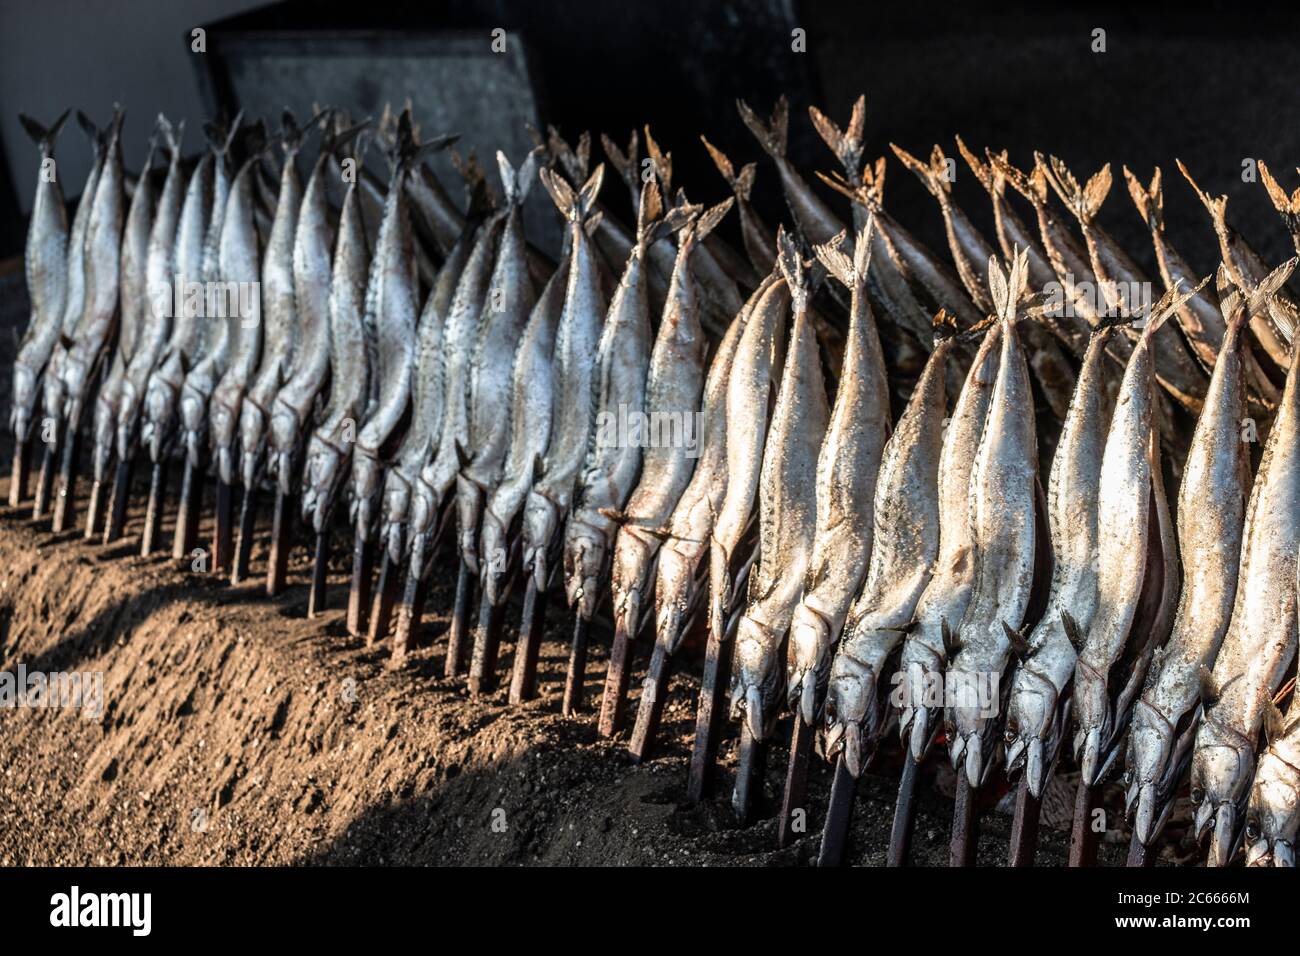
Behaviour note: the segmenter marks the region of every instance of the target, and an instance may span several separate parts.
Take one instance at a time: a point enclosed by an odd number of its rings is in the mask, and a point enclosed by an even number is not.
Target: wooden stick
[[[823,830],[822,840],[817,863],[818,867],[832,867],[841,865],[848,840],[857,785],[857,781],[849,771],[842,757],[836,760],[835,772]]]
[[[241,499],[239,523],[236,535],[230,579],[231,585],[238,585],[248,574],[251,559],[252,541],[254,535],[255,513],[254,489],[245,486]]]
[[[615,632],[605,680],[597,729],[601,736],[612,737],[622,728],[626,700],[630,678],[633,643],[624,621],[620,615],[616,620]]]
[[[1099,806],[1100,800],[1099,788],[1087,786],[1081,777],[1076,794],[1074,814],[1068,863],[1070,867],[1095,866],[1097,857],[1097,835],[1092,828],[1093,811]]]
[[[328,560],[328,529],[324,529],[316,535],[312,575],[307,608],[307,618],[313,618],[324,611],[326,606],[326,575]]]
[[[70,527],[75,519],[75,496],[77,477],[76,464],[80,448],[80,430],[75,421],[69,421],[67,427],[62,449],[57,490],[53,508],[51,530],[57,534]]]
[[[661,645],[656,641],[642,689],[636,720],[628,749],[637,764],[651,757],[663,714],[672,664],[672,657],[666,653]]]
[[[105,500],[107,490],[102,480],[92,480],[91,490],[88,500],[84,533],[84,539],[92,540],[100,535],[101,524],[107,524],[101,521],[104,516]]]
[[[761,795],[766,749],[766,742],[757,740],[752,733],[747,720],[742,722],[737,769],[732,799],[732,807],[740,826],[749,826],[753,820],[756,793]]]
[[[785,848],[795,841],[799,835],[793,828],[797,820],[807,821],[806,793],[810,754],[814,739],[814,728],[803,721],[801,714],[796,712],[793,718],[790,751],[783,797],[782,810],[778,830],[778,848]]]
[[[366,632],[371,594],[375,545],[366,534],[364,529],[358,528],[354,535],[352,571],[347,612],[347,631],[353,636],[360,636]]]
[[[1038,832],[1041,804],[1040,798],[1033,796],[1029,789],[1027,778],[1022,776],[1018,788],[1011,832],[1009,866],[1014,867],[1032,867],[1038,840]]]
[[[198,532],[202,493],[202,479],[200,469],[190,462],[187,454],[183,465],[172,547],[172,557],[176,560],[183,560],[190,556],[198,546],[199,537]],[[161,489],[157,506],[157,516],[162,515]],[[154,535],[158,533],[157,521],[155,521]],[[151,502],[153,497],[151,489]]]
[[[18,442],[15,436],[15,447],[11,471],[11,482],[9,490],[9,507],[17,507],[28,497],[31,466],[31,458],[32,442],[29,434],[28,440]]]
[[[519,634],[516,645],[509,696],[509,702],[516,705],[536,696],[536,672],[544,626],[547,592],[538,588],[533,574],[528,572]]]
[[[62,434],[62,424],[61,420],[56,426],[56,441],[52,443],[45,443],[42,454],[42,462],[39,472],[32,513],[33,520],[42,520],[50,508],[57,468],[57,446],[58,436]]]
[[[584,695],[585,675],[590,626],[591,622],[580,614],[575,615],[574,627],[564,693],[561,711],[564,716],[571,716],[582,707]]]
[[[117,463],[103,539],[103,544],[110,544],[121,537],[125,523],[127,507],[129,501],[131,480],[134,469],[134,457]]]
[[[233,501],[233,489],[230,483],[218,479],[216,489],[215,519],[212,546],[212,572],[219,574],[225,573],[231,564]]]
[[[475,695],[491,691],[496,685],[496,670],[499,654],[502,618],[501,609],[493,605],[488,600],[481,600],[479,608],[479,621],[476,631],[469,677],[469,692]]]
[[[956,791],[950,847],[950,867],[969,867],[975,864],[978,841],[977,791],[971,787],[965,775],[963,767],[958,767]]]
[[[448,641],[444,667],[444,676],[448,678],[457,677],[465,672],[467,663],[466,659],[470,648],[468,620],[470,603],[473,589],[473,573],[463,558],[458,560],[457,580],[450,624],[448,631]]]
[[[161,530],[161,520],[163,501],[165,495],[166,467],[163,462],[154,462],[151,469],[150,487],[141,542],[141,555],[147,557],[152,554]],[[174,556],[180,558],[184,557],[190,552],[183,550],[177,555],[174,548]]]
[[[915,826],[916,802],[916,785],[921,764],[913,759],[906,746],[904,746],[902,770],[886,859],[886,865],[892,867],[903,867],[908,865],[911,841]]]
[[[732,641],[728,639],[719,639],[711,631],[707,646],[697,713],[695,738],[689,768],[687,790],[687,802],[696,803],[712,793],[715,780],[715,766],[720,728],[731,665]]]
[[[282,488],[277,487],[273,506],[270,548],[268,559],[266,588],[268,596],[276,597],[284,590],[288,559],[291,546],[290,535],[296,503],[296,496],[285,494]]]

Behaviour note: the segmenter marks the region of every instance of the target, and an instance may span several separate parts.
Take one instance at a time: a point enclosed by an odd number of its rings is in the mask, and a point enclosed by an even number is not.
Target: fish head
[[[813,726],[816,719],[816,698],[819,685],[824,681],[832,638],[830,620],[805,599],[796,607],[792,620],[788,642],[787,679],[787,703],[790,708],[799,712],[805,724]]]
[[[13,367],[13,402],[11,410],[11,427],[17,441],[21,443],[27,440],[30,431],[32,412],[36,399],[38,379],[37,374],[24,364],[16,362]]]
[[[462,475],[457,478],[456,504],[457,512],[457,537],[461,559],[475,577],[480,574],[478,555],[478,533],[480,524],[483,498],[483,488],[477,482]]]
[[[1245,842],[1248,865],[1293,866],[1295,840],[1300,823],[1300,770],[1290,764],[1270,747],[1260,758],[1251,790],[1246,813]]]
[[[1075,720],[1074,753],[1080,765],[1082,777],[1087,784],[1094,784],[1102,766],[1102,748],[1109,732],[1111,704],[1106,679],[1080,660],[1076,665],[1072,706]]]
[[[256,481],[256,472],[266,447],[266,417],[262,409],[252,402],[246,401],[241,406],[239,425],[239,437],[241,469],[241,478],[245,488],[252,488]]]
[[[1023,767],[1028,788],[1032,796],[1039,797],[1047,769],[1044,760],[1044,741],[1051,732],[1058,705],[1058,695],[1055,687],[1049,680],[1022,666],[1016,672],[1009,697],[1004,733],[1007,767],[1011,773]]]
[[[1237,808],[1250,783],[1254,768],[1253,748],[1233,732],[1221,726],[1207,714],[1198,733],[1192,761],[1191,796],[1195,811],[1195,834],[1198,840],[1213,830],[1209,860],[1212,865],[1224,865],[1231,853],[1237,818]]]
[[[86,394],[90,370],[86,362],[75,352],[71,352],[65,358],[62,369],[62,376],[67,414],[71,418],[74,411],[79,412],[80,404]]]
[[[309,441],[303,477],[302,500],[302,514],[304,521],[311,521],[316,532],[323,530],[327,507],[337,487],[342,470],[342,456],[330,445],[313,435]]]
[[[1139,701],[1133,714],[1127,749],[1126,780],[1130,795],[1129,804],[1134,808],[1134,832],[1140,842],[1145,845],[1154,837],[1162,807],[1157,805],[1160,795],[1160,787],[1166,774],[1174,743],[1172,726],[1159,714],[1150,709],[1143,701]]]
[[[616,535],[610,569],[612,608],[616,632],[632,636],[636,635],[640,629],[645,601],[645,590],[649,584],[647,573],[652,561],[652,555],[640,533],[627,528]]]
[[[484,512],[481,531],[480,552],[486,558],[479,563],[481,585],[484,599],[493,607],[499,606],[505,598],[502,587],[506,570],[507,540],[507,528],[488,507]]]
[[[899,728],[900,740],[909,750],[914,760],[921,762],[935,737],[935,726],[942,712],[943,671],[946,664],[942,645],[937,649],[927,639],[934,628],[922,623],[904,643],[900,659],[897,693],[899,700]]]
[[[523,567],[532,569],[539,590],[546,587],[549,577],[548,551],[558,528],[559,516],[556,506],[548,497],[534,490],[529,493],[524,509],[522,528],[523,539]]]
[[[576,516],[567,525],[563,561],[566,598],[568,603],[583,620],[591,620],[599,593],[599,585],[607,550],[605,537],[601,530]]]
[[[293,410],[281,402],[277,401],[271,411],[269,432],[271,446],[277,450],[284,451],[293,449],[298,442],[299,426],[297,417]]]
[[[692,601],[696,591],[693,563],[684,559],[670,543],[661,549],[656,577],[656,597],[657,615],[655,623],[656,639],[670,656],[676,652],[684,639]]]
[[[762,741],[766,739],[777,716],[780,702],[782,671],[777,656],[781,635],[769,626],[746,614],[740,618],[735,639],[733,674],[731,693],[731,718],[744,720],[755,741]]]
[[[823,750],[829,760],[842,755],[845,765],[855,778],[865,764],[880,731],[879,682],[878,665],[846,651],[843,644],[841,652],[836,654],[831,664],[821,730]]]
[[[970,787],[977,788],[982,785],[994,762],[991,758],[994,752],[994,736],[1000,715],[1000,702],[996,693],[989,692],[997,686],[990,678],[1002,670],[977,671],[963,666],[949,667],[945,675],[944,698],[946,705],[946,720],[953,730],[950,739],[950,756],[955,770],[963,764]]]

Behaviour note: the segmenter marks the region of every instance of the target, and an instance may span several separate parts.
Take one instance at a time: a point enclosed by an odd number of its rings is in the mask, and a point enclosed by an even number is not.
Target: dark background
[[[342,34],[368,39],[377,53],[443,30],[484,37],[497,26],[523,39],[539,121],[554,122],[570,137],[587,128],[625,142],[629,129],[647,122],[674,156],[676,181],[696,200],[719,200],[728,193],[697,140],[702,131],[740,163],[759,159],[758,204],[773,225],[783,213],[774,170],[737,118],[733,99],[742,95],[763,115],[781,91],[792,97],[791,157],[809,174],[835,165],[807,122],[805,107],[814,101],[842,124],[857,93],[867,94],[868,156],[886,153],[891,140],[919,154],[938,141],[955,158],[952,135],[959,132],[973,147],[1009,148],[1013,162],[1028,164],[1033,149],[1061,155],[1082,178],[1110,160],[1116,181],[1101,220],[1143,263],[1150,263],[1149,244],[1124,188],[1119,166],[1126,163],[1145,180],[1157,162],[1165,171],[1167,225],[1176,245],[1205,273],[1218,261],[1208,218],[1172,164],[1181,157],[1211,193],[1230,193],[1229,218],[1271,262],[1284,258],[1291,245],[1260,184],[1241,182],[1242,159],[1264,157],[1287,186],[1295,186],[1300,150],[1296,86],[1300,73],[1300,15],[1291,9],[1223,3],[1095,3],[1046,9],[1038,4],[972,2],[881,5],[824,0],[749,0],[629,2],[486,0],[399,5],[288,2],[222,19],[211,11],[247,7],[249,0],[178,0],[165,6],[176,46],[158,63],[153,89],[129,89],[128,164],[141,155],[156,96],[173,102],[182,83],[187,97],[208,107],[233,99],[226,73],[252,40],[280,45],[302,76],[277,94],[287,103],[312,97],[311,71],[349,68],[312,52]],[[27,109],[47,120],[65,105],[85,105],[98,119],[122,92],[105,80],[99,57],[121,56],[152,4],[107,3],[115,15],[97,28],[96,44],[80,57],[62,57],[56,73],[33,72],[0,85],[0,124],[13,177],[0,174],[0,257],[20,251],[36,156],[27,142],[13,143],[16,110]],[[892,156],[885,202],[896,217],[938,249],[945,247],[936,205]],[[27,52],[67,40],[67,16],[24,16],[5,4],[0,12],[0,60],[8,43]],[[356,85],[364,106],[410,94],[416,102],[439,96],[439,90],[388,87],[379,70]],[[956,197],[987,228],[988,200],[958,158]],[[494,105],[487,95],[451,107],[489,126]],[[187,51],[189,22],[209,27],[209,55],[198,58]],[[66,134],[60,161],[79,162],[85,143],[75,131]],[[65,99],[85,87],[84,102],[45,103],[49,86]],[[806,29],[806,53],[792,53],[790,30]],[[1107,53],[1091,52],[1092,29],[1106,29]],[[69,172],[64,185],[73,194],[81,178]],[[622,204],[622,191],[607,190],[611,203]]]

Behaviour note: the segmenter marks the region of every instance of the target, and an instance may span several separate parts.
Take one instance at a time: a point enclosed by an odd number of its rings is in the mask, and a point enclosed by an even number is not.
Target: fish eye
[[[1196,786],[1192,788],[1190,796],[1193,804],[1198,805],[1202,803],[1205,798],[1205,791],[1203,787]]]
[[[1252,843],[1259,839],[1261,832],[1258,820],[1255,817],[1248,820],[1245,833],[1247,840]]]

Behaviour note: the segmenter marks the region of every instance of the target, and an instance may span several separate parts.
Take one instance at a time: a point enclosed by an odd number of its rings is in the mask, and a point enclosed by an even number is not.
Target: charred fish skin
[[[155,204],[146,239],[144,279],[135,347],[126,365],[117,411],[115,440],[118,459],[125,461],[134,455],[150,377],[157,366],[177,317],[173,315],[176,297],[174,285],[186,262],[196,267],[200,260],[202,232],[205,218],[201,202],[190,210],[190,219],[182,222],[187,192],[187,176],[181,164],[180,148],[185,124],[164,125],[161,114],[159,120],[169,154],[167,172]],[[133,197],[127,228],[129,237],[137,199]],[[190,231],[188,239],[179,231],[183,226]]]
[[[1240,813],[1254,771],[1255,741],[1269,704],[1295,654],[1297,631],[1296,589],[1297,549],[1300,543],[1300,388],[1297,382],[1296,337],[1281,403],[1264,451],[1247,507],[1239,573],[1231,620],[1203,692],[1203,718],[1196,735],[1192,764],[1192,798],[1196,808],[1195,825],[1198,838],[1213,827],[1210,864],[1226,864],[1236,836]]]
[[[616,433],[621,415],[636,420],[646,412],[646,381],[651,355],[651,328],[645,262],[650,243],[657,238],[656,224],[663,210],[658,184],[653,181],[643,186],[638,203],[637,241],[625,267],[601,331],[591,399],[596,416],[585,463],[577,481],[572,512],[565,526],[562,555],[566,598],[582,620],[591,620],[599,594],[598,589],[618,527],[613,515],[624,507],[641,473],[642,442]],[[698,207],[682,211],[693,217]]]
[[[949,752],[955,770],[963,765],[970,787],[979,788],[994,763],[994,734],[999,722],[995,699],[980,700],[991,676],[1005,672],[1013,648],[1009,632],[1018,632],[1024,624],[1034,586],[1037,526],[1035,510],[1038,478],[1037,441],[1027,362],[1016,330],[1028,278],[1027,256],[1021,253],[1004,276],[995,259],[989,262],[989,286],[1001,327],[998,372],[970,476],[969,501],[974,573],[969,602],[955,634],[959,649],[949,662],[945,681],[960,693],[948,695],[947,718],[956,733]]]
[[[1140,269],[1096,221],[1097,214],[1110,190],[1112,179],[1108,163],[1082,187],[1061,160],[1051,156],[1050,169],[1046,174],[1049,182],[1079,222],[1084,236],[1093,270],[1100,281],[1100,288],[1112,315],[1131,315],[1138,311],[1132,295],[1121,290],[1149,287],[1150,283]],[[1207,381],[1201,367],[1194,363],[1175,324],[1162,325],[1157,333],[1154,360],[1159,381],[1181,405],[1193,414],[1200,414]]]
[[[708,620],[712,639],[722,641],[733,598],[733,561],[749,523],[758,489],[769,419],[768,412],[774,374],[774,357],[779,351],[779,339],[791,293],[783,276],[772,283],[754,308],[741,336],[727,388],[726,411],[726,489],[713,521],[709,549],[709,591]],[[784,240],[784,229],[778,229],[778,246]]]
[[[737,627],[731,698],[731,717],[744,720],[753,739],[760,742],[768,736],[782,700],[784,671],[777,655],[803,591],[813,552],[817,518],[818,460],[830,415],[819,354],[808,316],[808,291],[804,265],[792,240],[783,234],[778,261],[792,297],[793,323],[785,365],[766,441],[760,480],[760,533],[758,562],[751,576],[747,605]]]
[[[1109,370],[1104,351],[1113,326],[1103,324],[1094,331],[1079,373],[1075,392],[1054,456],[1048,484],[1047,506],[1053,556],[1053,572],[1044,614],[1027,638],[1028,654],[1016,667],[1008,700],[1005,738],[1008,773],[1023,768],[1030,794],[1040,797],[1066,715],[1063,701],[1077,661],[1075,639],[1090,627],[1097,600],[1098,527],[1097,517],[1101,464],[1111,409],[1104,378]]]
[[[382,220],[369,275],[366,297],[365,321],[376,344],[376,364],[371,370],[372,383],[379,387],[377,401],[359,431],[352,456],[352,485],[351,518],[359,541],[369,540],[377,523],[376,506],[382,486],[381,448],[389,439],[408,405],[415,350],[415,332],[419,311],[414,244],[405,183],[422,152],[442,147],[444,141],[416,146],[409,109],[402,114]]]
[[[675,654],[685,635],[687,623],[697,608],[703,590],[699,575],[708,553],[714,518],[721,506],[727,485],[726,432],[726,406],[729,380],[743,332],[758,303],[777,279],[778,269],[763,280],[728,327],[710,365],[703,392],[700,456],[689,483],[677,502],[667,526],[666,538],[659,551],[655,587],[655,622],[656,642],[667,658]]]
[[[98,483],[103,480],[113,451],[119,413],[122,409],[126,390],[126,375],[144,326],[148,322],[151,298],[148,292],[148,250],[155,210],[155,195],[152,171],[153,158],[160,136],[168,137],[176,146],[173,156],[180,151],[170,124],[160,115],[150,140],[142,170],[129,204],[122,236],[119,293],[119,335],[108,377],[102,382],[96,396],[93,426],[92,478]],[[179,190],[174,190],[172,212],[179,207]]]
[[[1128,745],[1129,807],[1136,805],[1134,833],[1144,845],[1150,842],[1177,781],[1168,779],[1174,771],[1175,730],[1198,702],[1201,670],[1211,667],[1229,625],[1235,599],[1247,499],[1250,486],[1250,464],[1247,444],[1241,440],[1241,423],[1245,414],[1244,364],[1241,337],[1249,315],[1246,303],[1233,293],[1224,302],[1227,324],[1204,407],[1196,426],[1178,498],[1179,545],[1183,569],[1183,587],[1172,631],[1133,713]]]
[[[959,626],[969,603],[975,572],[969,498],[970,478],[1000,364],[1002,325],[997,322],[988,329],[970,367],[944,434],[938,474],[939,548],[932,574],[914,607],[914,615],[897,626],[907,628],[900,659],[902,703],[899,725],[900,739],[909,747],[912,758],[919,762],[929,748],[939,710],[925,705],[923,689],[942,680],[955,630]],[[901,636],[886,631],[869,640],[877,656],[872,659],[874,680],[884,679],[878,670]],[[877,727],[868,727],[874,737]]]
[[[1261,258],[1238,231],[1226,222],[1227,195],[1212,197],[1199,186],[1181,160],[1175,160],[1178,168],[1208,212],[1219,243],[1222,259],[1234,284],[1242,288],[1261,282],[1270,271]],[[1251,316],[1250,326],[1255,339],[1276,366],[1284,370],[1289,368],[1290,348],[1279,324],[1269,313]],[[1292,314],[1296,313],[1296,305],[1284,291],[1279,290],[1277,298],[1279,303],[1285,303],[1286,311]]]
[[[938,203],[943,217],[951,256],[962,285],[975,306],[986,313],[994,311],[988,292],[988,261],[997,258],[997,253],[973,225],[951,196],[952,177],[948,159],[936,144],[927,164],[891,143],[892,151],[921,181]],[[1063,422],[1068,412],[1074,385],[1073,371],[1056,341],[1036,323],[1026,323],[1018,331],[1024,338],[1031,371],[1038,382],[1053,414]]]
[[[474,574],[479,574],[478,544],[484,501],[499,481],[508,449],[511,405],[510,387],[516,352],[538,296],[530,273],[521,207],[536,176],[540,150],[530,151],[516,171],[502,152],[496,155],[506,198],[502,230],[472,353],[468,379],[468,443],[464,451],[468,457],[456,477],[460,555]]]
[[[935,344],[919,381],[883,452],[876,485],[873,512],[873,545],[866,580],[850,611],[830,670],[821,735],[823,751],[829,761],[842,756],[846,768],[855,778],[860,774],[880,730],[879,694],[886,659],[902,639],[940,554],[942,510],[940,495],[941,459],[945,441],[947,363],[954,343],[952,323],[943,315],[936,318]]]
[[[176,323],[177,332],[183,336],[188,326],[194,338],[184,343],[190,346],[188,361],[182,348],[175,350],[177,361],[191,366],[185,371],[179,399],[181,443],[190,467],[201,467],[205,439],[209,432],[208,404],[214,390],[226,370],[231,349],[229,322],[209,313],[210,298],[206,296],[198,315]],[[243,199],[232,203],[235,192],[229,164],[229,150],[238,131],[236,123],[227,131],[215,126],[205,127],[213,152],[212,208],[202,254],[202,279],[205,289],[214,289],[213,283],[225,283],[226,277],[222,261],[227,217],[238,208],[245,208],[248,221],[239,228],[239,239],[245,243],[257,234],[252,222],[252,172],[246,176]],[[237,253],[236,234],[232,229],[230,255]],[[253,140],[262,140],[260,123],[252,129]],[[247,259],[250,253],[239,249],[241,259]],[[257,259],[255,247],[250,254]]]
[[[336,240],[329,204],[327,179],[331,174],[331,160],[348,141],[361,133],[364,123],[333,133],[323,132],[320,151],[303,192],[294,233],[292,259],[294,312],[297,326],[297,339],[284,385],[278,391],[270,409],[269,440],[272,452],[269,467],[283,495],[292,493],[293,474],[302,446],[300,436],[308,425],[314,405],[324,389],[330,373],[330,296],[332,284],[332,254]]]
[[[269,418],[273,403],[296,360],[301,319],[297,311],[295,289],[295,247],[303,189],[296,162],[306,134],[298,126],[292,113],[285,110],[279,137],[283,160],[274,214],[261,265],[262,330],[261,359],[240,405],[238,414],[239,432],[240,479],[246,490],[252,490],[263,465],[269,434]]]
[[[553,171],[544,168],[540,173],[543,184],[569,225],[571,252],[564,307],[557,330],[554,358],[555,383],[551,432],[551,440],[542,463],[542,473],[529,492],[524,506],[522,568],[533,576],[540,593],[547,588],[551,574],[551,552],[558,539],[561,525],[568,513],[577,476],[584,461],[593,415],[590,399],[600,332],[606,309],[599,268],[589,235],[599,224],[599,212],[593,208],[605,174],[602,163],[577,193]]]
[[[241,408],[261,356],[263,333],[261,294],[241,297],[233,314],[217,320],[226,327],[223,346],[203,360],[214,373],[219,364],[225,365],[208,402],[210,436],[219,482],[233,484]],[[260,158],[256,156],[246,161],[232,183],[224,217],[219,256],[220,275],[227,288],[259,289],[261,270],[258,233],[254,221],[253,181],[255,167]],[[187,378],[182,404],[193,399],[191,376]]]
[[[813,549],[803,598],[794,611],[789,636],[787,695],[790,707],[799,711],[806,725],[815,726],[818,695],[827,680],[832,650],[838,640],[853,599],[861,590],[871,555],[875,489],[884,449],[891,431],[889,385],[876,323],[865,293],[872,246],[870,225],[858,235],[852,260],[840,250],[840,241],[815,249],[822,266],[851,292],[850,326],[841,377],[817,465],[817,515]]]
[[[511,533],[532,485],[539,476],[540,465],[549,445],[552,427],[554,380],[553,359],[557,330],[563,311],[571,258],[569,246],[572,237],[567,233],[557,268],[544,287],[530,315],[517,351],[511,377],[509,444],[501,479],[488,498],[481,522],[480,553],[493,559],[479,562],[483,599],[492,607],[499,607],[507,597],[501,586],[506,569],[503,557],[509,553]]]
[[[1177,287],[1168,291],[1151,309],[1125,371],[1103,454],[1098,519],[1100,544],[1098,564],[1098,603],[1093,621],[1080,650],[1074,679],[1075,751],[1079,755],[1084,783],[1094,785],[1107,767],[1102,762],[1116,737],[1127,724],[1128,688],[1112,696],[1109,685],[1112,668],[1130,641],[1136,662],[1127,683],[1132,687],[1139,685],[1153,649],[1164,643],[1172,622],[1179,586],[1178,558],[1162,478],[1156,402],[1154,336],[1163,323],[1191,293]],[[1138,622],[1137,613],[1149,567],[1148,550],[1160,553],[1161,595],[1152,620]],[[1147,633],[1133,634],[1134,622],[1145,624]]]
[[[76,428],[88,397],[93,370],[101,360],[117,322],[121,260],[122,227],[125,214],[122,157],[120,135],[124,114],[118,109],[108,127],[103,168],[97,182],[86,233],[85,260],[85,301],[82,315],[76,326],[73,345],[69,348],[61,371],[66,399],[65,413],[71,428]]]
[[[365,316],[370,258],[357,180],[350,182],[343,200],[333,257],[329,297],[330,395],[323,418],[308,440],[304,461],[301,514],[319,536],[327,527],[336,496],[348,475],[351,453],[367,404],[371,372],[368,358],[373,350],[368,338]],[[355,155],[360,156],[364,146],[358,145]]]
[[[714,231],[733,203],[729,198],[686,224],[679,235],[677,258],[650,359],[646,385],[645,407],[652,429],[654,420],[683,423],[676,442],[650,442],[644,453],[640,479],[626,504],[624,519],[613,540],[611,599],[616,633],[632,638],[640,631],[643,607],[650,602],[651,586],[650,576],[662,538],[657,532],[668,523],[696,468],[698,445],[691,449],[685,425],[694,421],[700,409],[701,392],[705,383],[706,338],[701,322],[701,308],[691,266],[696,247]],[[665,229],[672,230],[681,225],[681,205],[670,214]]]
[[[17,444],[29,438],[32,412],[38,395],[38,381],[61,335],[69,282],[69,227],[63,191],[56,170],[54,152],[58,136],[69,114],[66,110],[47,130],[30,117],[20,114],[20,121],[40,150],[41,163],[25,247],[24,264],[28,293],[33,307],[13,367],[13,399],[10,416],[10,426]]]

